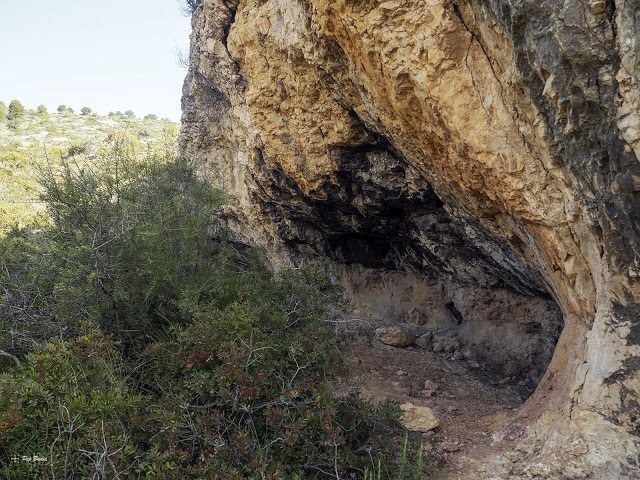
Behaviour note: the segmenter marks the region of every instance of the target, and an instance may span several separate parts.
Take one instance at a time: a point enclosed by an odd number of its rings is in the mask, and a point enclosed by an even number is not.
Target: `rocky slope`
[[[327,256],[343,264],[343,282],[360,308],[401,320],[417,308],[440,330],[450,332],[492,368],[515,363],[514,371],[547,370],[533,395],[509,420],[524,427],[524,433],[511,441],[498,441],[484,454],[485,471],[504,478],[635,478],[639,472],[640,434],[640,221],[640,0],[390,0],[202,0],[194,10],[190,69],[184,86],[182,148],[202,162],[202,172],[236,196],[227,221],[241,239],[268,246],[279,261],[297,261],[308,256]]]

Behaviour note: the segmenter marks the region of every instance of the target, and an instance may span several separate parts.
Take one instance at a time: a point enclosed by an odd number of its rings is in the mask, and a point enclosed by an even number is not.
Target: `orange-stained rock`
[[[276,261],[294,262],[305,256],[327,256],[350,267],[358,265],[377,271],[411,271],[417,282],[443,282],[453,323],[477,335],[473,305],[467,300],[495,299],[512,292],[515,300],[500,300],[504,306],[519,303],[521,296],[536,298],[538,312],[550,312],[549,298],[558,304],[565,324],[558,341],[554,315],[510,321],[507,315],[495,315],[510,349],[528,335],[542,335],[538,348],[531,341],[532,357],[541,358],[555,345],[553,358],[537,390],[514,419],[527,431],[505,447],[496,441],[495,451],[483,453],[487,472],[503,478],[634,478],[640,467],[640,162],[640,33],[638,27],[639,0],[541,2],[537,0],[452,0],[203,0],[194,13],[190,69],[184,86],[182,146],[185,152],[201,160],[201,172],[229,191],[235,199],[226,213],[228,224],[240,239],[268,246]]]

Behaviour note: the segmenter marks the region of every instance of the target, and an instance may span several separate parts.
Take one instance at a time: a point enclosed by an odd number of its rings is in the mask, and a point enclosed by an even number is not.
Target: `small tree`
[[[135,118],[135,115],[133,111],[132,110],[128,110],[124,112],[125,116],[127,116],[129,118]]]
[[[39,105],[37,108],[37,113],[40,115],[44,115],[47,113],[47,109],[46,106],[42,105]]]
[[[10,121],[15,119],[18,120],[23,119],[26,113],[25,107],[17,100],[12,100],[9,105],[8,109],[7,118]]]
[[[1,101],[0,102],[0,122],[4,121],[6,118],[7,112],[7,108],[5,103]]]
[[[92,109],[86,106],[81,109],[81,115],[85,116],[89,115],[92,111]]]
[[[8,126],[13,129],[17,129],[26,113],[25,107],[17,100],[12,100],[9,105],[8,110],[6,117],[8,121]]]
[[[60,113],[64,113],[68,110],[67,109],[66,105],[62,104],[57,107],[57,111]]]
[[[158,119],[157,115],[153,114],[149,114],[144,117],[145,120],[156,120]]]
[[[72,114],[75,113],[74,109],[70,107],[68,107],[67,110],[67,112]]]

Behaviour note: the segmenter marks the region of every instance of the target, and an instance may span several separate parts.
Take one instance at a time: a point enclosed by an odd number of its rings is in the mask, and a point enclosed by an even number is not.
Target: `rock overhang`
[[[226,2],[206,1],[195,11],[190,70],[185,84],[183,148],[203,160],[203,170],[237,196],[233,214],[236,230],[250,241],[279,247],[280,256],[326,255],[344,263],[382,269],[418,272],[426,282],[435,277],[465,288],[483,288],[557,300],[566,325],[546,376],[524,411],[541,415],[522,445],[540,443],[546,435],[555,440],[535,454],[544,462],[574,429],[572,418],[583,412],[593,430],[613,440],[632,439],[638,429],[636,362],[638,239],[637,149],[638,83],[633,81],[639,51],[632,19],[639,9],[637,2],[549,2],[469,1],[367,2],[310,0]],[[623,476],[638,448],[631,440],[599,456],[578,455],[588,471],[609,468]],[[452,290],[458,306],[473,304]]]

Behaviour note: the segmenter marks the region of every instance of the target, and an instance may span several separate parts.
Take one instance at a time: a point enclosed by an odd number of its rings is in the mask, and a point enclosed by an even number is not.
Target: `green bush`
[[[125,143],[116,140],[110,151],[89,160],[78,160],[70,151],[58,166],[51,164],[39,174],[43,200],[52,223],[39,228],[16,231],[0,239],[0,318],[0,348],[21,357],[34,345],[59,334],[62,327],[70,334],[87,318],[95,322],[106,332],[112,334],[130,350],[141,349],[148,341],[145,334],[149,328],[163,328],[165,324],[190,322],[201,291],[215,274],[215,251],[220,249],[220,243],[212,240],[215,212],[223,202],[223,194],[198,179],[187,161],[177,157],[153,158],[146,162],[132,158]]]
[[[21,124],[21,122],[19,119],[13,118],[15,119],[8,120],[7,123],[7,127],[13,130],[18,130]]]
[[[338,398],[333,394],[342,362],[330,326],[325,320],[326,307],[336,301],[337,291],[328,265],[315,265],[272,273],[259,250],[231,241],[216,220],[225,196],[197,177],[189,161],[169,154],[144,158],[131,156],[133,138],[115,135],[109,139],[110,147],[82,160],[72,151],[40,172],[41,194],[51,221],[40,226],[15,231],[0,240],[0,349],[20,357],[20,366],[6,355],[0,358],[0,414],[0,478],[146,478],[169,479],[197,478],[230,479],[362,478],[375,473],[399,480],[417,476],[409,461],[394,462],[394,452],[384,440],[390,430],[382,416],[355,396]],[[20,456],[45,460],[21,461]]]
[[[161,478],[311,478],[323,472],[360,473],[370,461],[369,457],[356,454],[357,450],[367,444],[375,423],[372,410],[355,397],[336,399],[332,393],[332,382],[341,359],[335,347],[332,331],[323,318],[323,305],[335,291],[326,269],[319,268],[284,271],[274,280],[264,268],[245,270],[260,264],[253,259],[243,267],[244,273],[230,271],[216,278],[204,304],[198,310],[196,322],[184,329],[175,330],[175,340],[153,343],[147,348],[145,357],[151,362],[143,374],[143,383],[151,391],[172,393],[160,398],[147,421],[148,435],[155,440],[154,451],[170,455],[171,471],[162,471]]]
[[[0,240],[0,348],[21,357],[30,351],[37,345],[62,334],[67,328],[66,323],[57,318],[52,307],[55,305],[54,288],[56,281],[56,272],[52,269],[48,254],[51,245],[47,238],[37,229],[26,228],[14,231]]]
[[[181,158],[145,163],[132,161],[116,147],[110,157],[77,163],[72,159],[63,163],[61,171],[44,171],[40,181],[44,190],[42,198],[46,203],[54,225],[48,234],[51,244],[51,269],[56,272],[55,294],[57,315],[73,325],[86,318],[94,319],[106,332],[114,334],[128,346],[138,344],[149,326],[189,321],[189,315],[182,307],[184,294],[205,284],[212,272],[207,262],[213,246],[208,232],[216,210],[221,204],[223,196],[204,182],[197,179],[189,163]]]
[[[385,450],[370,446],[379,419],[371,408],[355,397],[336,398],[331,392],[340,360],[329,325],[324,321],[323,307],[336,294],[326,267],[284,271],[273,279],[255,252],[231,249],[202,300],[192,324],[148,332],[152,341],[135,363],[123,359],[121,346],[88,323],[83,323],[76,338],[37,346],[14,373],[0,375],[0,472],[7,478],[151,478],[274,479],[311,478],[360,478],[380,457],[386,466]],[[11,459],[23,456],[43,458],[42,464]]]
[[[59,341],[42,345],[29,355],[14,375],[0,375],[0,472],[3,478],[20,479],[47,478],[120,478],[136,465],[140,440],[133,419],[143,408],[142,397],[134,392],[121,373],[123,366],[116,344],[106,338],[96,328],[86,324],[76,339],[66,342]]]
[[[423,459],[419,452],[415,454],[407,438],[401,451],[396,452],[387,438],[398,432],[397,408],[386,418],[356,396],[338,397],[333,394],[343,360],[336,348],[334,334],[325,320],[325,307],[335,302],[336,289],[331,280],[331,270],[324,265],[309,266],[298,270],[284,270],[274,278],[257,258],[242,254],[222,267],[197,310],[195,322],[185,328],[172,328],[167,339],[150,344],[143,355],[147,366],[140,376],[142,389],[155,393],[157,400],[144,422],[148,437],[154,439],[149,454],[141,464],[142,470],[156,472],[157,478],[201,478],[224,479],[363,478],[377,467],[386,477],[401,480],[421,478]]]

